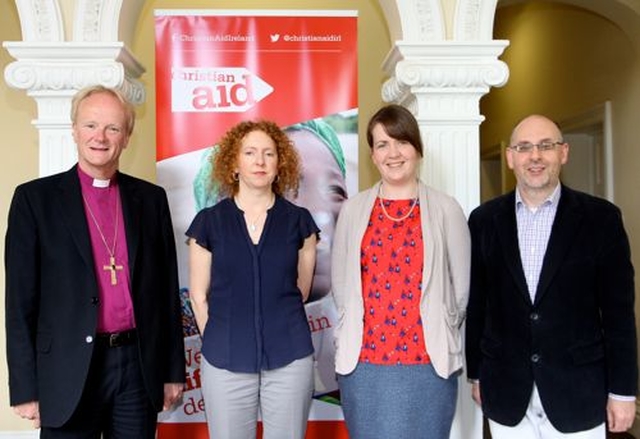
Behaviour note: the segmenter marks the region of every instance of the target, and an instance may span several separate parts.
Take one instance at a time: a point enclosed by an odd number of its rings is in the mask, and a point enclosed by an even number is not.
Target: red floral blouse
[[[370,219],[361,244],[361,274],[365,312],[363,342],[359,361],[383,365],[404,365],[429,363],[429,357],[426,350],[420,313],[421,286],[423,266],[423,241],[420,216],[420,207],[417,200],[383,200],[384,211],[381,206],[380,198],[377,198],[371,213]]]

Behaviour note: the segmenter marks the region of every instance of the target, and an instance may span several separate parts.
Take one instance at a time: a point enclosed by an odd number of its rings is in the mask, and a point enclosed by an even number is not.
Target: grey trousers
[[[238,373],[214,367],[206,361],[202,361],[202,389],[210,439],[255,439],[259,411],[263,422],[263,439],[304,439],[314,388],[313,365],[313,355],[293,362],[281,368],[253,373]]]

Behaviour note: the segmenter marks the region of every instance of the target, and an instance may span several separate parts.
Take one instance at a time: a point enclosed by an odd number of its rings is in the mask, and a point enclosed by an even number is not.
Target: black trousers
[[[40,439],[155,439],[157,415],[145,388],[140,366],[137,341],[124,346],[111,347],[98,341],[95,347],[88,378],[78,407],[67,423],[59,428],[41,428]]]

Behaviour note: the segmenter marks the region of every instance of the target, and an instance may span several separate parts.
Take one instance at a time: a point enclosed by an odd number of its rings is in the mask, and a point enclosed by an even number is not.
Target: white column
[[[133,13],[136,17],[144,0],[127,0],[124,5],[122,0],[79,0],[63,2],[52,0],[15,0],[20,18],[23,41],[4,42],[3,46],[16,61],[6,67],[4,73],[5,82],[11,87],[24,90],[37,103],[37,118],[31,122],[38,129],[40,150],[39,174],[43,176],[68,169],[77,159],[75,146],[71,136],[70,106],[72,97],[76,91],[88,85],[99,84],[120,89],[135,104],[141,104],[145,98],[144,88],[138,79],[145,70],[127,49],[123,41],[118,41],[119,34],[133,35],[131,27],[136,23],[130,18]],[[65,18],[72,21],[70,29],[64,29]],[[126,17],[123,22],[129,26],[121,25],[120,16]]]
[[[482,96],[489,92],[491,87],[504,85],[508,78],[508,67],[498,59],[509,42],[492,39],[493,22],[497,0],[379,0],[388,22],[392,47],[383,64],[383,68],[389,77],[381,89],[384,102],[397,103],[410,109],[419,123],[425,148],[421,177],[426,183],[447,192],[458,200],[467,214],[480,203],[480,158],[479,127],[484,118],[480,113],[479,103]],[[482,413],[470,397],[470,388],[464,372],[460,378],[456,413],[452,427],[450,439],[482,439]]]
[[[391,77],[383,84],[382,95],[384,101],[398,103],[410,109],[418,120],[423,136],[425,151],[421,175],[425,182],[456,197],[467,213],[480,202],[479,175],[480,164],[479,125],[484,119],[479,110],[479,99],[489,91],[490,87],[504,84],[508,76],[508,67],[497,59],[508,43],[503,41],[473,42],[441,41],[427,42],[415,42],[397,41],[382,66]]]

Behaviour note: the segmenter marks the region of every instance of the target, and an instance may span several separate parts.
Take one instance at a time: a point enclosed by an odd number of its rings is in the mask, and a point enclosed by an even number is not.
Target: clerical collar
[[[98,188],[105,188],[109,187],[110,183],[110,179],[103,180],[101,179],[94,178],[92,182],[92,186]]]
[[[84,187],[92,187],[98,189],[106,189],[116,184],[117,177],[117,173],[110,179],[102,179],[94,178],[88,174],[84,171],[78,166],[78,174]]]

